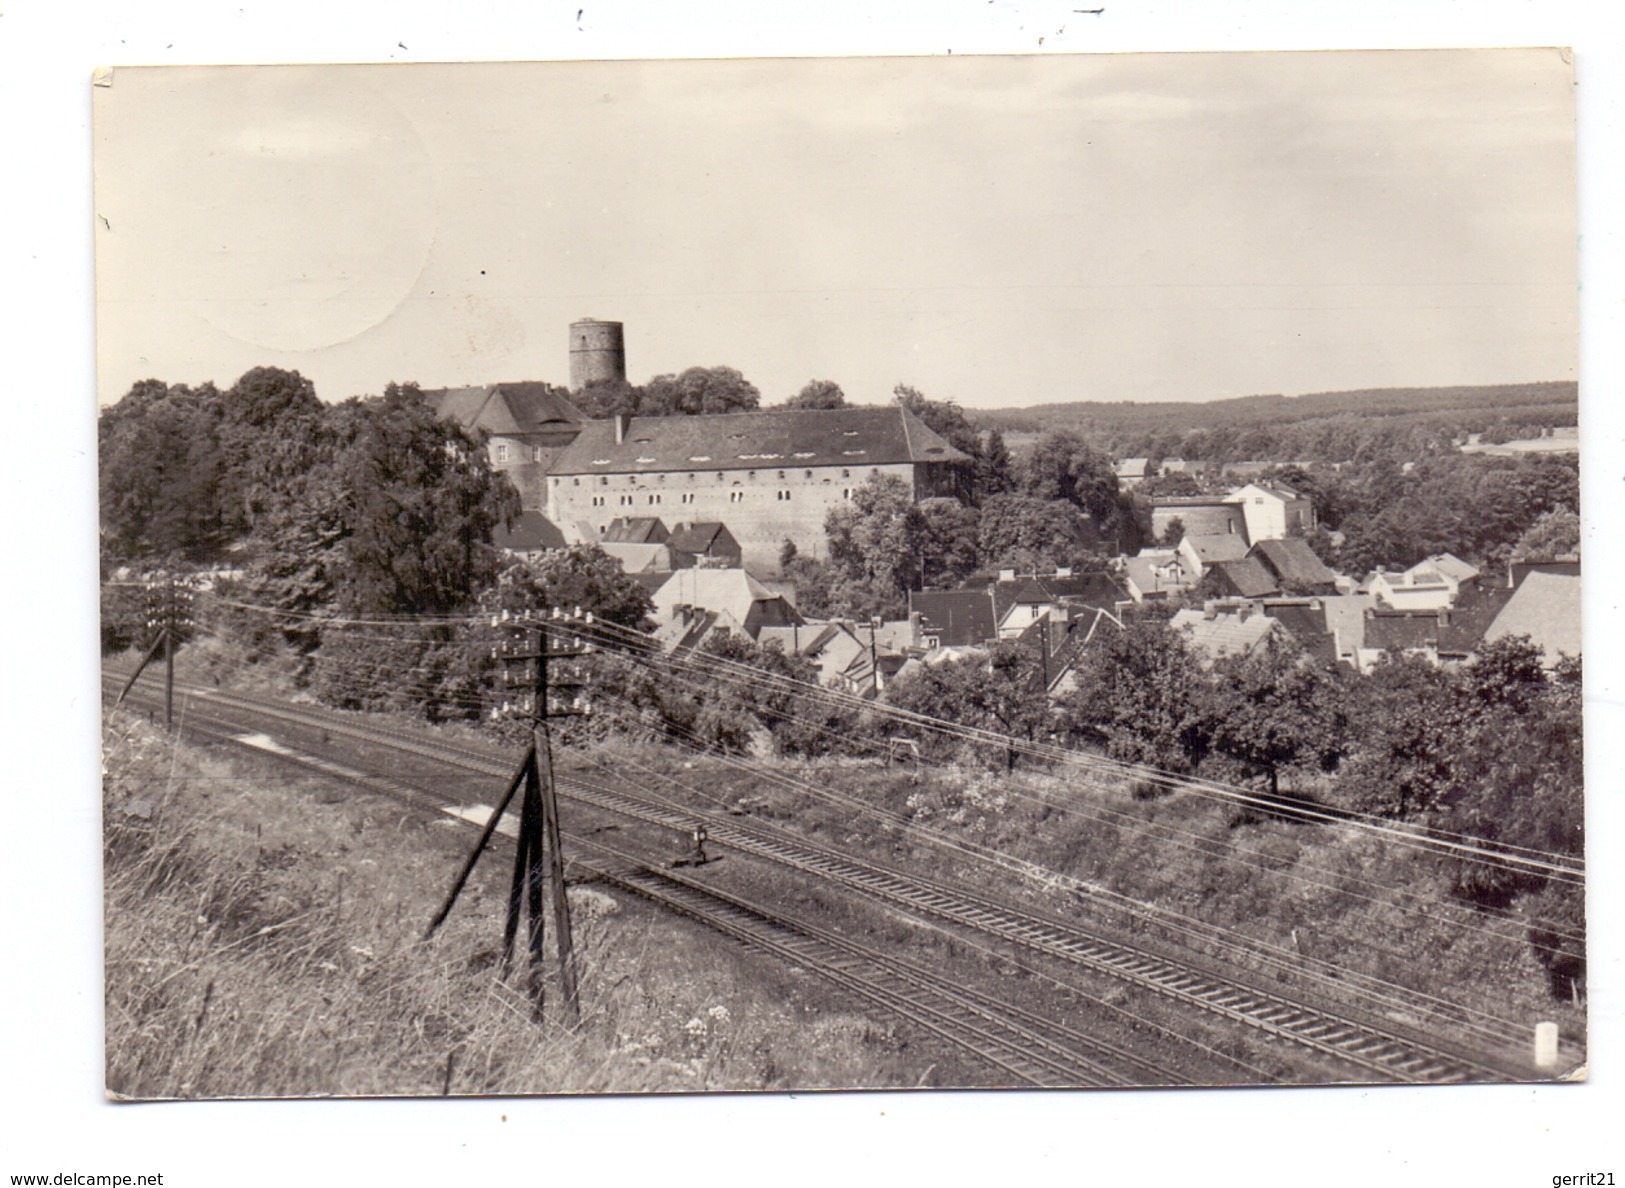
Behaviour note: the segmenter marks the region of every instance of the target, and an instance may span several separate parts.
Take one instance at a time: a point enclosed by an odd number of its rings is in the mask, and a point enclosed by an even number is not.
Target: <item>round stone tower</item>
[[[577,392],[591,383],[626,381],[626,369],[622,323],[583,318],[570,325],[570,389]]]

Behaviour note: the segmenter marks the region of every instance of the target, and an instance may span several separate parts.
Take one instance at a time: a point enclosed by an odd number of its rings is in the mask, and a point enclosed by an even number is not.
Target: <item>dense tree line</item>
[[[1483,433],[1487,442],[1536,435],[1544,429],[1577,424],[1577,387],[1572,381],[1429,389],[1390,389],[1311,394],[1297,397],[1270,395],[1196,403],[1068,403],[976,413],[979,426],[1033,434],[1058,429],[1080,431],[1114,456],[1200,459],[1218,462],[1277,459],[1343,462],[1397,452],[1413,458],[1431,450],[1446,449],[1469,434]]]

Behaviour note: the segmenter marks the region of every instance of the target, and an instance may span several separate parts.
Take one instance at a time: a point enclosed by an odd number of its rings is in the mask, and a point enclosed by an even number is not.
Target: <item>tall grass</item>
[[[125,716],[113,715],[105,736],[106,1081],[111,1094],[134,1098],[616,1092],[910,1084],[918,1077],[888,1031],[839,1012],[811,1018],[804,1003],[771,980],[782,972],[739,961],[725,941],[624,905],[591,885],[571,888],[585,1018],[578,1031],[560,1026],[557,993],[551,986],[543,1022],[536,1021],[518,975],[503,981],[497,951],[505,902],[501,855],[488,856],[442,932],[427,944],[418,939],[472,833],[453,825],[423,823],[386,801],[352,797],[249,760],[232,760],[181,744]]]

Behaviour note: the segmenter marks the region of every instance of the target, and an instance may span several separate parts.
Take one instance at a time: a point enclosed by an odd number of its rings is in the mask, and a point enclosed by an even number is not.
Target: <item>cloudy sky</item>
[[[981,408],[1065,400],[1199,400],[1256,393],[1573,378],[1576,374],[1574,132],[1571,67],[1556,50],[603,63],[119,69],[95,94],[99,398],[114,401],[137,379],[226,383],[258,363],[301,369],[330,400],[413,379],[427,386],[567,377],[566,324],[583,315],[624,321],[633,380],[697,364],[737,366],[775,402],[815,377],[837,380],[855,401],[883,401],[898,381]]]

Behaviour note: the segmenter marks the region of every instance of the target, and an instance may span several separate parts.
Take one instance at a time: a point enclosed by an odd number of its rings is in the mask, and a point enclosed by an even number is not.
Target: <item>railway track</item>
[[[703,816],[713,841],[853,890],[909,913],[945,921],[1157,994],[1163,998],[1298,1045],[1360,1072],[1346,1079],[1432,1083],[1534,1079],[1533,1071],[1515,1062],[1423,1037],[1352,1008],[1329,1009],[1287,994],[1256,987],[1206,963],[1090,931],[1071,922],[1005,904],[976,892],[844,854],[760,825],[747,825],[574,777],[559,780],[565,795],[607,811],[685,833]],[[266,716],[298,728],[342,735],[482,774],[507,776],[508,765],[471,746],[429,740],[402,730],[351,721],[339,713],[215,690],[187,689],[189,713],[207,705]]]
[[[755,903],[705,887],[692,879],[626,862],[629,856],[585,838],[576,843],[616,861],[572,859],[571,865],[589,871],[591,879],[618,887],[666,910],[693,919],[756,950],[811,973],[914,1024],[1012,1077],[1010,1086],[1067,1087],[1192,1083],[1127,1050],[974,990],[948,982],[935,972]],[[263,740],[246,743],[243,721],[194,709],[185,728],[197,736],[252,748],[299,768],[437,813],[444,813],[443,796],[411,783]]]

